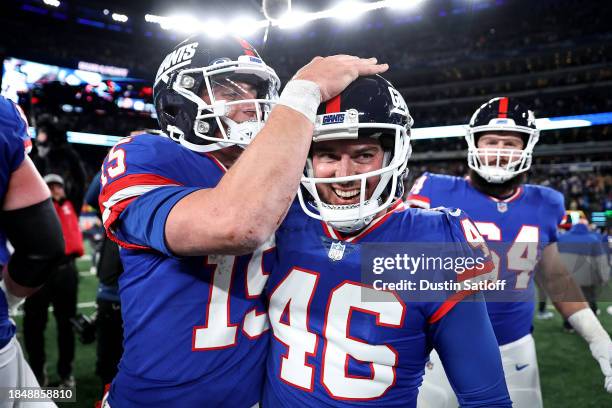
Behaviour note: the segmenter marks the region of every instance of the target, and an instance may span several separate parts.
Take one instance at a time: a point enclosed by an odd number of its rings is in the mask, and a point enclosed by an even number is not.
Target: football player
[[[512,400],[516,407],[542,407],[542,401],[534,340],[531,334],[534,311],[534,269],[538,261],[542,280],[557,309],[588,342],[593,356],[599,363],[605,378],[605,388],[612,393],[612,370],[610,366],[610,351],[612,347],[609,336],[583,299],[579,289],[574,283],[560,259],[557,247],[557,226],[565,213],[563,195],[550,188],[525,184],[525,175],[531,165],[533,149],[539,137],[533,112],[512,98],[500,97],[491,100],[479,107],[471,118],[467,133],[469,175],[465,178],[425,173],[414,184],[407,199],[411,206],[427,208],[444,205],[460,208],[472,216],[477,228],[487,241],[492,250],[499,249],[493,256],[496,266],[495,278],[507,281],[508,290],[504,298],[486,293],[488,311],[502,355],[506,379]],[[424,406],[445,406],[440,401],[446,400],[449,406],[457,406],[435,352],[432,356],[433,370],[427,370],[420,399]]]
[[[154,100],[159,123],[166,136],[143,134],[121,140],[108,154],[102,166],[100,203],[104,225],[110,238],[122,246],[121,259],[125,270],[118,281],[124,327],[124,352],[105,403],[113,407],[139,406],[158,407],[251,407],[259,401],[268,346],[267,319],[260,296],[266,277],[257,267],[266,241],[282,220],[295,195],[312,136],[314,119],[319,102],[333,97],[359,75],[376,73],[388,69],[376,61],[343,55],[314,59],[290,81],[277,101],[279,81],[274,71],[265,64],[250,43],[234,37],[214,38],[199,34],[179,44],[162,62],[154,82]],[[243,148],[258,134],[249,148]]]
[[[9,316],[23,301],[25,297],[31,295],[43,285],[49,272],[58,264],[64,254],[64,242],[61,227],[50,198],[49,190],[30,159],[25,154],[23,137],[27,134],[27,122],[16,105],[0,96],[0,195],[2,206],[0,213],[0,231],[11,243],[15,250],[3,268],[0,284],[0,390],[0,405],[4,407],[21,406],[40,406],[55,407],[55,403],[49,402],[27,403],[8,393],[8,389],[23,389],[27,387],[40,387],[35,376],[25,360],[22,350],[15,336],[16,326]],[[2,240],[3,247],[6,241]]]
[[[277,407],[394,406],[414,407],[428,355],[433,347],[439,350],[463,406],[478,407],[511,407],[503,375],[501,360],[484,302],[462,302],[463,292],[432,302],[419,302],[414,296],[400,297],[397,292],[379,291],[362,280],[362,264],[365,249],[372,243],[416,242],[439,246],[458,244],[464,257],[476,254],[470,245],[485,245],[481,236],[467,244],[464,227],[472,222],[462,212],[444,209],[425,211],[406,208],[401,201],[404,177],[411,151],[409,134],[412,120],[402,96],[392,85],[380,76],[358,78],[338,96],[321,105],[299,197],[299,205],[294,205],[276,234],[277,258],[269,279],[269,316],[273,331],[263,400],[264,406]]]

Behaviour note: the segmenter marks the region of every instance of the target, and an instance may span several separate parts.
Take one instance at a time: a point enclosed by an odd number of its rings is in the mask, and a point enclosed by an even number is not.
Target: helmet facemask
[[[514,99],[506,97],[496,97],[481,105],[474,113],[467,128],[466,139],[468,146],[468,166],[488,183],[501,184],[512,179],[528,170],[531,166],[533,150],[539,138],[539,132],[536,127],[536,120],[533,112]],[[509,132],[518,134],[523,141],[521,149],[511,144],[506,148],[496,148],[494,144],[488,147],[477,147],[480,139],[491,133],[502,136]]]
[[[278,97],[279,79],[271,68],[260,62],[254,62],[247,56],[240,56],[237,61],[225,61],[201,68],[187,69],[180,71],[172,83],[172,89],[178,94],[195,104],[195,116],[193,122],[192,135],[186,135],[177,126],[168,126],[167,132],[169,136],[192,150],[203,152],[208,152],[234,145],[246,147],[262,128]],[[238,122],[229,118],[238,111],[246,116]]]
[[[318,178],[315,175],[312,158],[308,158],[305,170],[305,175],[302,179],[302,186],[298,192],[299,202],[307,215],[325,222],[338,231],[345,233],[352,233],[360,230],[370,224],[377,214],[386,209],[402,194],[404,178],[407,172],[407,162],[411,153],[410,137],[408,131],[409,127],[385,123],[359,123],[359,113],[351,109],[344,113],[346,118],[343,123],[323,125],[326,115],[318,115],[313,136],[313,143],[336,140],[355,140],[359,138],[370,137],[380,141],[384,152],[383,163],[380,169],[350,176]],[[359,202],[354,204],[336,205],[324,202],[320,196],[316,187],[325,184],[334,184],[351,183],[357,180],[359,184]],[[372,177],[380,177],[370,197],[366,197],[367,191],[367,180]]]

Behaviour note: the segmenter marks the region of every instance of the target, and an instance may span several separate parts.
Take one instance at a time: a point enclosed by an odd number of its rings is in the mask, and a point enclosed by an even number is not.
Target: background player
[[[27,134],[27,123],[14,104],[0,96],[0,193],[2,204],[0,215],[0,228],[15,249],[7,265],[4,265],[0,282],[0,388],[19,388],[39,386],[33,373],[25,360],[20,346],[15,337],[16,326],[9,318],[9,311],[14,311],[26,296],[33,294],[45,281],[48,273],[59,261],[63,257],[64,245],[61,227],[50,198],[50,191],[29,158],[25,156],[23,136]],[[0,405],[11,407],[13,403],[2,400],[8,395],[0,395]],[[33,406],[55,406],[52,402],[42,403],[32,403]],[[15,406],[27,406],[16,401]]]
[[[463,406],[510,407],[511,403],[504,383],[500,357],[483,302],[457,302],[461,299],[434,302],[416,302],[412,296],[402,298],[395,292],[378,292],[363,282],[361,274],[364,249],[368,243],[427,242],[437,245],[455,243],[468,248],[462,226],[471,222],[462,212],[444,210],[424,211],[405,208],[400,200],[407,163],[411,151],[409,133],[412,120],[405,102],[397,90],[379,75],[358,79],[337,97],[321,105],[300,198],[301,207],[294,205],[276,235],[278,259],[269,279],[269,316],[274,332],[268,360],[264,407],[393,406],[414,407],[428,354],[433,345],[440,351]],[[462,256],[476,256],[470,249]],[[367,301],[367,296],[374,296],[377,301]]]
[[[407,200],[412,206],[425,207],[450,206],[460,208],[472,216],[477,228],[490,245],[502,244],[499,248],[507,253],[492,254],[497,265],[496,277],[507,281],[516,302],[488,296],[487,308],[501,351],[507,383],[514,405],[518,407],[542,407],[542,402],[534,341],[531,334],[534,309],[534,285],[532,272],[538,261],[543,282],[557,309],[588,342],[593,356],[599,363],[605,378],[605,388],[612,393],[612,370],[610,366],[610,337],[590,310],[560,259],[557,247],[557,226],[565,213],[563,195],[549,188],[525,184],[524,174],[530,168],[533,149],[539,138],[539,132],[536,128],[534,114],[514,99],[503,97],[493,99],[481,106],[472,116],[467,133],[469,177],[462,178],[426,173],[416,181]],[[432,353],[433,371],[426,374],[420,401],[425,406],[438,398],[447,399],[450,406],[456,406],[436,356]]]
[[[359,75],[382,72],[388,67],[373,60],[348,56],[318,57],[296,74],[277,102],[278,79],[248,42],[232,37],[214,39],[202,34],[180,43],[162,62],[155,81],[154,96],[160,127],[169,137],[144,134],[122,140],[109,153],[102,167],[100,199],[104,224],[109,236],[125,248],[121,254],[124,270],[119,282],[124,328],[124,353],[108,399],[110,406],[251,406],[259,401],[267,346],[267,319],[260,297],[266,278],[260,268],[246,270],[259,254],[247,255],[265,242],[279,225],[295,195],[312,136],[314,118],[319,103],[333,97]],[[235,144],[247,145],[258,134],[254,142],[244,151]]]

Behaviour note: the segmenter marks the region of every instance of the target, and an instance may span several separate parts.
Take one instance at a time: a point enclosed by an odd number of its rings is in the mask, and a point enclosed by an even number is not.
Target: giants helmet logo
[[[179,68],[190,64],[192,59],[195,54],[198,42],[195,42],[182,46],[166,56],[159,68],[155,78],[155,85],[160,79],[167,83],[169,77],[168,74]]]

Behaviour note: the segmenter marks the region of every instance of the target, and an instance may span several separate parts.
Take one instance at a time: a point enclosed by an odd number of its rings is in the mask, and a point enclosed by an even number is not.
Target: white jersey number
[[[126,169],[125,160],[125,150],[119,147],[124,144],[131,142],[132,138],[128,137],[118,141],[109,152],[107,156],[107,166],[102,165],[100,175],[102,188],[107,184],[109,178],[113,179],[114,178],[125,173]]]
[[[213,255],[208,257],[207,264],[214,265],[214,269],[209,287],[208,303],[206,309],[206,320],[204,326],[193,328],[193,350],[212,350],[230,347],[236,344],[236,337],[239,324],[230,324],[230,290],[233,283],[236,257],[230,256]],[[263,269],[262,262],[263,254],[274,247],[274,241],[271,239],[255,251],[249,263],[246,275],[246,298],[255,298],[261,295],[268,276]],[[254,308],[246,314],[242,323],[244,333],[251,338],[257,337],[267,330],[269,326],[265,313],[258,313]]]
[[[506,254],[507,260],[506,264],[509,271],[515,271],[517,274],[515,289],[524,289],[528,287],[530,275],[537,263],[539,235],[539,229],[537,226],[523,225],[511,245]],[[489,241],[502,241],[502,235],[501,230],[495,223],[489,222],[474,222],[478,230]],[[499,270],[500,256],[495,251],[491,250],[491,256],[495,266],[494,271],[494,280],[499,279]]]
[[[378,291],[351,281],[345,281],[334,289],[329,295],[323,330],[323,339],[324,343],[321,374],[321,383],[330,395],[336,399],[365,400],[381,397],[396,381],[395,367],[398,361],[398,355],[395,349],[389,345],[373,345],[349,336],[352,312],[374,314],[378,326],[399,328],[403,325],[406,307],[394,293]],[[275,338],[288,347],[287,354],[281,358],[280,376],[286,382],[300,389],[312,391],[314,387],[314,367],[307,363],[307,358],[316,354],[319,346],[318,336],[310,330],[308,323],[310,307],[319,279],[319,273],[294,268],[274,290],[270,299],[269,314]],[[368,378],[352,376],[348,373],[349,356],[362,363],[369,364],[371,372]],[[363,302],[362,297],[368,296],[363,291],[373,291],[377,302]]]

